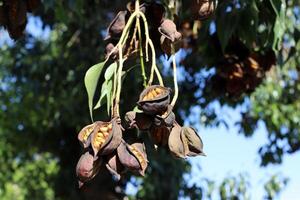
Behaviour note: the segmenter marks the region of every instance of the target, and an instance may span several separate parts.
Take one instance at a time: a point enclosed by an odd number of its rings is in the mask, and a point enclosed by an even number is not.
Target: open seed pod
[[[160,127],[158,126],[163,126],[172,127],[175,121],[175,115],[172,111],[173,107],[170,105],[169,105],[167,110],[162,114],[161,115],[157,115],[155,116],[153,121],[154,125]]]
[[[112,153],[114,154],[110,154],[107,158],[108,159],[107,162],[106,167],[108,170],[116,179],[118,182],[121,178],[121,175],[126,171],[125,167],[122,165],[118,157],[117,153]]]
[[[128,11],[120,11],[110,24],[107,30],[107,37],[103,40],[106,40],[114,38],[118,38],[120,37],[123,30],[125,28]]]
[[[205,155],[203,151],[203,143],[201,139],[195,130],[196,129],[194,129],[190,127],[183,127],[181,131],[185,137],[188,147],[188,151],[186,155],[188,156],[192,156]]]
[[[161,24],[158,30],[162,35],[169,39],[172,43],[176,41],[181,39],[181,33],[177,31],[176,25],[175,24],[172,20],[166,19],[164,19]]]
[[[144,147],[141,147],[138,143],[130,145],[124,142],[121,142],[121,143],[117,149],[118,156],[121,163],[128,169],[134,172],[138,172],[140,175],[144,175],[144,172],[147,166],[147,159]]]
[[[77,164],[76,169],[76,173],[79,183],[79,188],[86,182],[92,179],[96,176],[99,171],[102,161],[101,159],[94,160],[94,156],[88,151],[81,155],[81,156]]]
[[[168,141],[170,133],[171,128],[170,127],[162,126],[158,127],[156,126],[152,126],[150,130],[150,136],[154,143],[155,144],[159,146],[164,146],[168,144]]]
[[[216,1],[214,0],[194,0],[195,3],[194,3],[196,10],[197,14],[195,15],[199,18],[198,19],[202,20],[206,19],[211,16],[214,12],[216,8]]]
[[[110,130],[110,126],[112,129],[111,128],[112,133],[112,137],[110,141],[104,145],[100,152],[99,151],[100,155],[106,155],[110,154],[115,150],[116,150],[120,143],[121,143],[122,137],[122,126],[121,126],[119,118],[113,118],[110,123],[112,124],[112,126],[108,125],[107,127],[109,132]]]
[[[93,132],[90,137],[91,143],[92,148],[94,152],[94,156],[97,157],[98,152],[105,146],[112,141],[113,135],[112,126],[113,126],[111,122],[107,122],[97,121],[94,129]]]
[[[152,85],[143,90],[144,91],[140,94],[140,98],[137,104],[138,104],[139,109],[140,109],[145,113],[150,115],[154,115],[159,114],[167,110],[168,106],[170,102],[170,94],[171,90],[168,88],[162,86],[156,85]]]
[[[172,154],[173,155],[178,158],[185,158],[187,153],[186,152],[186,145],[183,143],[186,142],[185,139],[181,133],[182,128],[181,127],[181,126],[176,123],[175,123],[173,128],[171,130],[170,135],[168,141],[168,143],[169,149]]]
[[[78,140],[79,140],[81,145],[85,148],[88,148],[86,147],[90,146],[90,135],[91,135],[93,131],[96,126],[97,122],[94,123],[86,126],[79,132],[78,136]]]
[[[125,120],[127,128],[131,129],[132,128],[138,128],[140,130],[147,130],[151,127],[152,123],[152,119],[154,118],[144,113],[139,113],[132,111],[128,112],[127,112],[125,116]]]

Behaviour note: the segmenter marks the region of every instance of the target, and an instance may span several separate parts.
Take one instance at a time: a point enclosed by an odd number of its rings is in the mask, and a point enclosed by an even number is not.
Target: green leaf
[[[106,62],[105,61],[100,63],[99,63],[89,68],[85,75],[84,81],[88,96],[88,102],[90,113],[90,115],[93,122],[93,100],[95,92],[100,75]]]

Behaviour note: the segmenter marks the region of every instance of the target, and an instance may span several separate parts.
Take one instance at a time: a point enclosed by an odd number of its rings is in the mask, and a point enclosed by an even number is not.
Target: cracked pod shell
[[[188,149],[187,156],[192,156],[205,155],[203,151],[203,143],[200,137],[197,133],[196,130],[190,127],[184,127],[182,128],[182,132],[184,135],[187,143]]]
[[[167,111],[166,111],[162,114],[161,115],[157,115],[154,117],[153,124],[158,127],[163,126],[172,127],[174,125],[175,121],[175,115],[172,111],[173,107],[170,105],[169,104]]]
[[[116,152],[112,154],[111,154],[107,157],[108,161],[107,159],[106,167],[110,173],[114,176],[117,181],[119,181],[120,180],[122,175],[126,170],[124,166],[121,163]]]
[[[139,100],[137,104],[139,109],[140,109],[145,113],[150,115],[154,115],[159,114],[167,110],[168,106],[170,102],[170,96],[171,90],[172,89],[157,85],[152,85],[143,90],[143,91],[140,95],[140,96]]]
[[[153,140],[154,144],[161,146],[164,146],[168,144],[168,141],[170,133],[171,128],[170,127],[162,126],[158,127],[156,126],[152,126],[150,130],[150,138]]]
[[[176,123],[172,129],[170,133],[169,140],[168,138],[168,143],[169,149],[172,155],[178,158],[185,158],[187,153],[185,152],[187,151],[184,138],[181,133],[182,128]]]
[[[76,169],[76,175],[78,179],[79,185],[79,187],[82,187],[83,184],[88,181],[92,179],[96,176],[100,169],[102,162],[102,160],[100,159],[94,160],[94,156],[88,151],[81,155],[81,156],[77,164]]]
[[[81,146],[82,144],[83,148],[85,148],[89,147],[91,142],[90,137],[90,136],[93,132],[96,126],[96,124],[99,122],[95,122],[95,123],[88,125],[83,128],[82,129],[79,133],[78,136],[78,141],[79,139]]]
[[[120,123],[118,118],[115,118],[111,120],[112,128],[112,137],[110,141],[104,145],[103,149],[99,152],[101,156],[102,155],[106,155],[110,154],[115,150],[116,150],[119,145],[120,145],[122,138],[122,127]]]
[[[127,128],[131,129],[132,128],[138,128],[140,130],[147,130],[151,127],[152,123],[152,119],[154,118],[144,113],[139,113],[132,111],[128,111],[130,112],[127,112],[124,118],[125,118],[125,123]]]

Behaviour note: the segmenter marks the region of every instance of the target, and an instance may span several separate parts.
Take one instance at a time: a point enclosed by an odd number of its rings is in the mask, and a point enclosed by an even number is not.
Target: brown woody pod
[[[129,128],[138,128],[140,130],[147,130],[151,127],[152,123],[152,119],[154,118],[144,113],[139,113],[132,111],[129,112],[127,112],[124,118],[125,118],[126,126]]]
[[[164,146],[168,144],[168,141],[170,133],[171,128],[164,126],[156,127],[158,126],[152,126],[150,130],[150,136],[154,143],[155,144],[160,146]]]
[[[117,154],[115,153],[110,155],[109,154],[107,162],[106,167],[108,170],[116,179],[118,182],[121,178],[121,175],[125,172],[125,168],[121,163],[119,159]]]
[[[137,171],[141,169],[141,167],[138,160],[135,156],[131,151],[128,144],[124,142],[121,142],[117,149],[117,153],[120,161],[122,165],[123,165],[128,169],[133,171]]]
[[[188,151],[186,155],[188,156],[192,156],[205,155],[203,151],[203,143],[200,137],[194,129],[190,127],[183,127],[182,129],[182,133],[184,134],[188,147]]]
[[[96,158],[99,151],[111,141],[113,137],[112,124],[111,122],[105,122],[99,121],[94,123],[96,123],[94,130],[90,137],[92,149],[93,149],[95,158]]]
[[[116,150],[120,143],[121,143],[122,137],[122,127],[120,123],[118,118],[115,118],[111,120],[112,128],[112,139],[107,143],[106,144],[100,152],[100,155],[106,155],[110,154],[115,150]]]
[[[127,11],[120,11],[110,24],[107,30],[107,37],[103,40],[107,40],[112,38],[116,38],[120,37],[123,30],[126,24],[126,19]]]
[[[180,33],[177,31],[175,23],[172,20],[166,19],[165,18],[158,29],[159,32],[164,36],[169,39],[172,43],[176,41],[181,39],[181,33]]]
[[[144,176],[146,168],[147,168],[148,164],[147,156],[145,148],[145,145],[142,143],[134,143],[130,145],[129,146],[129,147],[131,151],[135,156],[138,160],[141,168],[137,171],[140,175]]]
[[[197,15],[198,13],[198,18],[201,20],[207,19],[208,17],[212,15],[215,10],[216,6],[215,0],[197,0],[196,7],[198,12]]]
[[[140,98],[137,104],[138,104],[139,109],[140,109],[145,113],[150,115],[154,115],[159,114],[163,112],[167,109],[170,102],[170,94],[171,90],[168,88],[161,86],[157,85],[153,85],[148,87],[140,94]]]
[[[187,153],[186,152],[186,148],[184,142],[186,142],[184,137],[182,137],[181,130],[182,129],[176,122],[170,133],[169,140],[168,138],[168,143],[169,149],[172,154],[173,155],[178,158],[185,158]]]
[[[99,171],[102,161],[103,160],[97,159],[99,160],[94,160],[94,156],[88,151],[81,155],[81,156],[77,164],[76,169],[76,173],[79,183],[79,188],[86,182],[94,178]]]
[[[167,111],[166,111],[162,114],[161,115],[157,115],[155,116],[153,121],[154,125],[160,127],[158,126],[163,126],[172,127],[175,121],[175,115],[172,111],[172,107],[173,106],[169,105]]]
[[[23,32],[26,26],[27,22],[26,10],[27,10],[26,6],[26,2],[23,0],[11,0],[5,2],[5,5],[7,9],[8,19],[7,26],[10,37],[14,39],[17,39],[23,35]]]
[[[97,122],[94,123],[86,126],[79,132],[78,136],[78,140],[79,140],[81,145],[85,148],[88,148],[86,147],[90,146],[90,136],[94,130],[94,129],[96,126]]]

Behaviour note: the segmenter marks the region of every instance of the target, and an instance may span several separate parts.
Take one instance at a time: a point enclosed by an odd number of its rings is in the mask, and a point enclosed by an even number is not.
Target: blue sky
[[[260,159],[258,153],[258,148],[267,142],[267,133],[265,128],[261,122],[260,126],[252,138],[246,138],[238,133],[238,127],[234,126],[234,123],[239,119],[239,110],[234,110],[227,108],[219,108],[218,112],[222,115],[228,115],[227,120],[229,123],[229,130],[224,127],[212,128],[206,128],[199,124],[197,128],[204,143],[204,149],[207,156],[188,159],[192,164],[192,179],[190,179],[190,183],[197,183],[200,179],[205,177],[219,182],[229,175],[236,176],[240,173],[245,173],[249,174],[251,185],[250,191],[252,199],[263,199],[263,185],[271,175],[279,173],[289,178],[290,179],[287,187],[282,193],[278,199],[287,200],[298,200],[300,195],[300,175],[299,171],[300,167],[300,153],[296,153],[292,155],[285,155],[282,165],[273,165],[263,168],[259,167]],[[34,34],[34,36],[44,39],[48,38],[50,31],[48,28],[44,31],[41,30],[42,25],[40,21],[34,18],[29,18],[29,23],[27,26],[27,31]],[[7,33],[0,31],[0,47],[1,45],[1,40],[7,40]],[[201,170],[198,169],[197,165],[201,165]],[[133,192],[133,188],[128,187],[131,192]],[[199,119],[194,119],[200,121]]]

